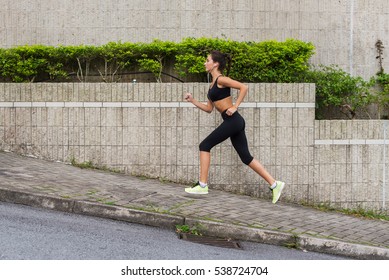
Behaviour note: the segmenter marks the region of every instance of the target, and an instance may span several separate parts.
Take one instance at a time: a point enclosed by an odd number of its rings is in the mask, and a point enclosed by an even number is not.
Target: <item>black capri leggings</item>
[[[199,144],[200,151],[209,152],[213,147],[229,138],[230,138],[233,146],[237,152],[240,158],[244,164],[249,165],[253,159],[249,151],[248,146],[247,139],[245,133],[245,121],[243,117],[236,111],[232,116],[228,116],[225,111],[221,114],[224,121],[209,135]]]

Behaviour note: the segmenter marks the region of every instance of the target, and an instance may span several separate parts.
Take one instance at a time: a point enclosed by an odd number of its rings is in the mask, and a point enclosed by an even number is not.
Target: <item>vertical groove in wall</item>
[[[354,75],[354,65],[353,67],[354,61],[354,0],[350,0],[350,32],[349,30],[350,34],[349,53],[349,71],[351,75]]]

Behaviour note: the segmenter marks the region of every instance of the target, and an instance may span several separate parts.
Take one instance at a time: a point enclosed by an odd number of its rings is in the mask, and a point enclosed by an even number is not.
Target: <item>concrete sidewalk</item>
[[[325,253],[335,254],[362,259],[389,259],[389,222],[355,217],[334,212],[324,212],[307,207],[285,203],[281,201],[274,205],[270,201],[210,189],[210,194],[203,196],[197,196],[186,194],[182,185],[161,182],[157,180],[139,178],[126,175],[93,170],[86,170],[64,164],[20,156],[12,153],[0,152],[0,201],[16,203],[68,212],[102,217],[174,229],[176,225],[196,225],[203,234],[207,235],[286,246]]]

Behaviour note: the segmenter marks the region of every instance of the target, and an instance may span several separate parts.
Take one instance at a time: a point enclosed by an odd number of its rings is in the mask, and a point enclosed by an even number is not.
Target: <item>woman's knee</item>
[[[254,158],[251,154],[246,154],[248,155],[240,155],[241,160],[244,164],[248,165],[252,162]]]
[[[199,145],[199,150],[205,152],[210,152],[210,151],[212,147],[208,142],[204,140],[205,141],[202,141]]]

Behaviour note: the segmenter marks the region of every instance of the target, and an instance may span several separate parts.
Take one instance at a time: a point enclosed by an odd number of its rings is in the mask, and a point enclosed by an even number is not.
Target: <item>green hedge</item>
[[[312,83],[316,83],[316,103],[317,113],[319,113],[321,108],[326,108],[330,106],[339,108],[341,112],[343,112],[351,118],[355,118],[357,111],[362,108],[366,108],[370,104],[374,102],[374,96],[371,91],[372,88],[375,84],[375,80],[367,81],[360,77],[354,77],[349,74],[335,65],[328,66],[320,65],[318,66],[311,66],[310,70],[305,73],[301,80],[303,82]],[[321,118],[321,116],[317,114],[316,118]]]
[[[207,54],[212,50],[218,50],[231,54],[233,61],[230,77],[246,82],[295,82],[300,75],[308,69],[308,61],[314,52],[313,44],[291,39],[281,42],[274,41],[256,42],[240,42],[222,39],[200,38],[188,38],[178,43],[156,40],[150,43],[111,42],[101,46],[57,46],[59,47],[37,45],[16,47],[7,49],[0,49],[0,77],[3,81],[22,82],[56,81],[75,76],[81,81],[87,81],[91,73],[98,73],[102,81],[111,82],[117,81],[117,76],[129,71],[147,71],[153,73],[157,81],[161,81],[162,73],[168,72],[167,67],[173,67],[175,74],[177,78],[184,79],[190,76],[192,81],[204,81],[204,62]]]

